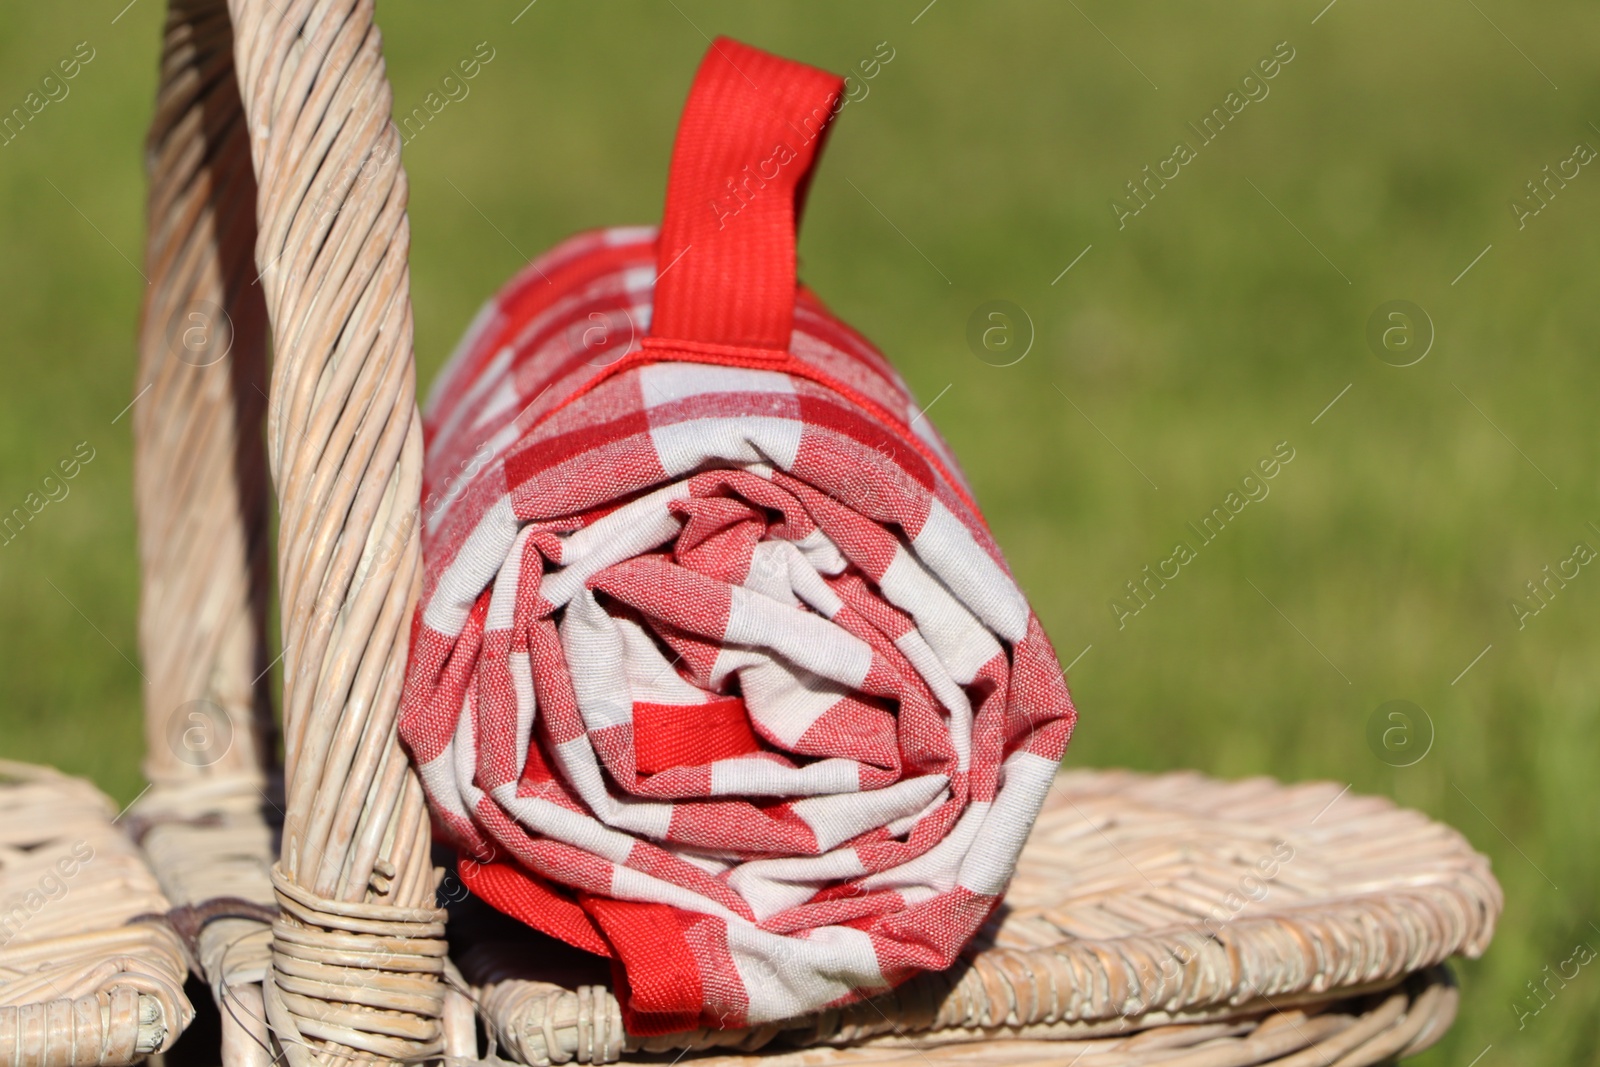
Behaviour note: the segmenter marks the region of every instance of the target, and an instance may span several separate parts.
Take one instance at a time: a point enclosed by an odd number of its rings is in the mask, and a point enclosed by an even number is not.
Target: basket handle
[[[266,406],[266,312],[254,265],[256,188],[231,61],[232,39],[224,0],[174,0],[167,21],[157,100],[145,148],[148,181],[145,291],[139,333],[139,365],[130,415],[141,572],[139,639],[145,679],[146,777],[159,787],[239,780],[246,795],[263,784],[272,747],[267,648],[269,475],[260,427]]]
[[[180,106],[165,70],[158,120],[182,129],[169,151],[207,155],[205,182],[233,174],[226,206],[213,196],[210,222],[185,226],[185,210],[202,217],[204,194],[152,192],[151,258],[172,265],[146,306],[142,367],[155,360],[174,301],[211,300],[232,319],[233,377],[249,383],[270,327],[275,355],[267,392],[264,455],[279,503],[278,572],[282,638],[286,814],[274,882],[282,914],[274,925],[273,966],[263,985],[268,1020],[294,1067],[356,1056],[410,1061],[439,1053],[445,947],[422,790],[394,729],[420,575],[419,507],[422,442],[414,395],[406,180],[371,0],[170,0],[172,25],[217,18],[232,22],[232,56],[188,57],[189,102]],[[250,452],[261,412],[238,388],[201,391],[178,369],[162,368],[174,380],[136,421],[144,483],[167,488],[166,511],[141,505],[141,535],[231,510],[231,537],[247,546],[266,542],[248,465],[198,457],[192,426],[227,426],[234,455]],[[181,552],[145,552],[147,589],[168,582],[249,584],[249,552],[208,555],[192,575]],[[217,660],[193,631],[144,646],[193,671],[210,670]],[[206,101],[223,95],[234,77],[244,120],[206,140]],[[242,272],[238,241],[253,229],[254,269]],[[185,461],[206,469],[213,491],[179,473]],[[245,214],[244,173],[254,175],[254,211]],[[260,609],[233,607],[243,617],[260,632]]]

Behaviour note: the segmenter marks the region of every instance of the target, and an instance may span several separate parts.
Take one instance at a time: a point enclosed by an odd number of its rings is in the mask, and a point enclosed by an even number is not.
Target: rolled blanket
[[[461,849],[460,878],[489,904],[575,946],[610,957],[628,1029],[638,1035],[765,1023],[872,996],[922,970],[946,968],[998,904],[1066,746],[1076,716],[1051,645],[1007,569],[947,451],[886,359],[795,282],[795,230],[804,188],[843,87],[837,77],[719,38],[699,68],[675,143],[662,229],[608,229],[571,238],[526,268],[479,315],[440,378],[426,410],[425,573],[399,721],[442,835]]]

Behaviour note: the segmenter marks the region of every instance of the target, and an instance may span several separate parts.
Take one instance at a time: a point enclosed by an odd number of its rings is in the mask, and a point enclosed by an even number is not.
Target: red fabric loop
[[[681,119],[672,157],[664,215],[657,243],[657,269],[650,335],[640,339],[639,347],[588,380],[546,418],[616,375],[648,363],[668,361],[779,370],[813,380],[847,397],[899,431],[904,443],[940,471],[975,515],[977,505],[937,454],[911,432],[904,415],[884,408],[847,384],[795,359],[789,349],[798,284],[795,252],[799,218],[810,179],[842,99],[843,78],[719,36],[701,61]]]
[[[842,93],[843,81],[835,75],[718,37],[699,68],[676,136],[658,252],[658,277],[651,333],[654,337],[788,352],[796,286],[795,239],[804,190]]]

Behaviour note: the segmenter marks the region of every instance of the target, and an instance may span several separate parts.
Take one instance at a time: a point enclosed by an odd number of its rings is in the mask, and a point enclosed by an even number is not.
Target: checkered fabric
[[[481,312],[438,382],[426,410],[425,576],[399,721],[443,836],[462,849],[461,879],[490,904],[580,948],[611,957],[628,1028],[637,1035],[768,1022],[871,996],[923,970],[945,968],[998,904],[1075,724],[1075,713],[1049,641],[1010,575],[947,451],[886,359],[794,281],[797,207],[842,86],[835,77],[719,38],[701,66],[677,138],[662,229],[614,228],[571,238],[527,267]]]

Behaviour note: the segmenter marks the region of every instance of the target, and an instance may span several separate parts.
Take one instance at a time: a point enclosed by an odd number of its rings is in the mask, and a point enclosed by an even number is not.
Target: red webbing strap
[[[789,353],[796,293],[796,232],[806,189],[842,94],[843,80],[819,69],[771,55],[723,36],[713,42],[697,72],[680,124],[672,157],[665,210],[657,247],[657,275],[650,332],[633,351],[604,367],[539,416],[525,433],[615,376],[654,362],[687,362],[771,370],[814,381],[864,409],[933,467],[979,521],[983,521],[974,501],[938,453],[913,432],[906,412],[890,410],[852,387]]]
[[[720,37],[711,45],[698,70],[676,135],[659,244],[651,338],[788,353],[796,289],[796,232],[806,184],[843,90],[842,78]]]

